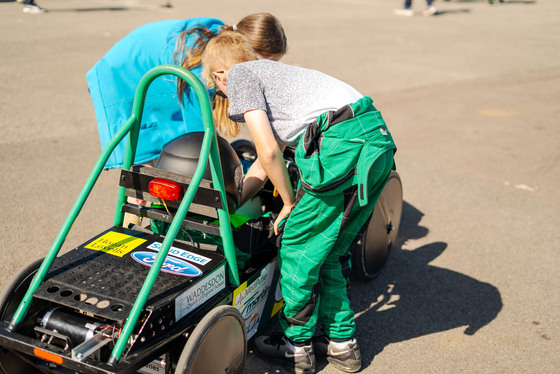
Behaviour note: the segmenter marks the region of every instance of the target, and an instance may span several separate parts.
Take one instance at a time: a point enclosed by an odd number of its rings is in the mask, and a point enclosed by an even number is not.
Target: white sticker
[[[271,285],[274,273],[274,263],[271,263],[261,271],[260,276],[250,283],[246,282],[244,283],[234,291],[234,299],[233,304],[241,313],[244,319],[247,329],[247,339],[250,339],[257,331],[266,302],[271,289]]]
[[[169,250],[168,255],[169,255],[201,265],[205,265],[211,262],[211,259],[201,255],[197,254],[172,246]],[[151,244],[146,248],[159,251],[163,244],[159,242],[155,242]]]
[[[218,269],[184,292],[175,299],[175,320],[178,321],[197,307],[214,296],[226,287],[225,265],[221,265]]]

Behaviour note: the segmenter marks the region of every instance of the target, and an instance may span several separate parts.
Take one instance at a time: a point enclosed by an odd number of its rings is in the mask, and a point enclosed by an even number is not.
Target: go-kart
[[[282,308],[282,298],[278,285],[279,275],[275,249],[266,239],[258,249],[241,248],[235,236],[243,235],[242,226],[259,221],[278,207],[272,186],[265,187],[254,201],[253,217],[241,219],[230,213],[237,208],[235,194],[242,179],[243,162],[252,162],[256,156],[246,141],[239,142],[233,147],[215,133],[209,99],[205,87],[190,71],[173,65],[163,65],[149,71],[139,83],[131,116],[102,152],[45,259],[28,264],[12,278],[0,294],[0,373],[242,373],[247,353],[247,342]],[[198,149],[165,147],[156,167],[133,165],[145,96],[150,83],[160,75],[173,75],[186,81],[199,98],[205,131],[198,134]],[[128,139],[124,163],[121,171],[119,193],[112,227],[62,255],[58,253],[113,150],[127,135]],[[373,278],[385,263],[390,248],[396,237],[401,214],[402,190],[399,175],[393,172],[371,218],[353,246],[355,274],[365,279]],[[122,226],[125,213],[149,219],[151,226]],[[191,163],[190,172],[181,169],[185,163]],[[286,154],[287,164],[293,165],[293,160]],[[134,204],[136,198],[148,203]]]

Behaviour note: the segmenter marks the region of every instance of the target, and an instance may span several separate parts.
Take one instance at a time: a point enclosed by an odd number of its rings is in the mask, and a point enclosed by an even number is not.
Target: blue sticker
[[[201,270],[185,261],[167,256],[161,268],[161,271],[168,273],[189,277],[197,277],[203,274]],[[132,258],[139,263],[146,266],[151,267],[155,261],[157,254],[152,252],[148,252],[138,251],[131,254]]]

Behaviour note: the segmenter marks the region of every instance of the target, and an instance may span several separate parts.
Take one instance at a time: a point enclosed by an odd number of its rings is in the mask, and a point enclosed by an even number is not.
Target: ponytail
[[[215,37],[217,34],[205,26],[202,26],[181,32],[177,38],[175,49],[173,55],[173,62],[189,70],[191,70],[201,65],[202,54],[209,40]],[[181,104],[183,104],[183,95],[189,88],[188,84],[180,78],[177,83],[177,95]],[[187,42],[191,37],[195,38],[191,48],[186,51],[187,47]],[[225,26],[220,29],[221,30],[229,27],[231,30],[231,26]]]
[[[233,26],[225,26],[221,27],[217,34],[204,26],[184,31],[177,37],[176,46],[173,56],[173,61],[179,64],[186,69],[191,70],[201,65],[202,55],[209,41],[223,31],[233,31]],[[232,121],[228,118],[229,99],[216,96],[213,101],[213,120],[218,133],[223,136],[233,137],[238,135],[240,128],[240,124]],[[180,103],[183,104],[183,94],[191,87],[183,80],[178,78],[177,87],[177,95]],[[187,40],[192,37],[195,37],[193,47],[185,53]]]

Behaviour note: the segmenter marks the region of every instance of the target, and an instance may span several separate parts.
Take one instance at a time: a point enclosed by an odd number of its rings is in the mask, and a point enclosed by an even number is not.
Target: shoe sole
[[[289,366],[284,362],[282,362],[282,366],[283,366],[285,370],[289,371],[290,373],[297,374],[311,374],[315,373],[315,370],[301,371],[299,371]]]
[[[329,356],[327,356],[327,361],[338,369],[343,371],[346,372],[352,373],[357,372],[361,369],[361,364],[357,367],[350,367],[343,365],[341,361]]]
[[[24,13],[31,14],[41,14],[47,12],[44,10],[29,10],[28,8],[24,8],[23,11]]]
[[[283,368],[291,373],[296,374],[313,374],[315,373],[315,369],[311,370],[312,369],[306,370],[298,370],[292,366],[286,361],[281,358],[279,358],[267,356],[262,353],[255,347],[254,353],[255,352],[262,359],[266,361],[273,361],[281,365]]]

